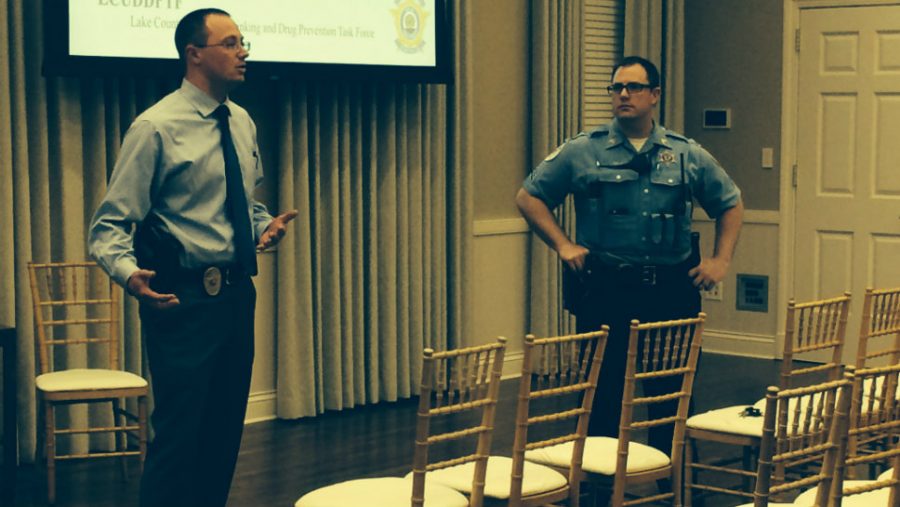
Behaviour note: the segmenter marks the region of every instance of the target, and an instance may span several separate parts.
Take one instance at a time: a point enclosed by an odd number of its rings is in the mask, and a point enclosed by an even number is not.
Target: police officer
[[[526,179],[516,198],[519,210],[542,240],[557,252],[564,264],[566,307],[576,315],[578,332],[597,330],[603,323],[611,326],[589,427],[589,435],[617,436],[623,388],[629,324],[633,318],[645,322],[695,317],[700,310],[700,288],[710,288],[726,276],[742,223],[743,207],[739,190],[715,159],[698,144],[657,124],[652,117],[660,97],[659,74],[655,66],[646,59],[630,55],[614,66],[610,91],[615,119],[609,124],[575,136],[551,153]],[[712,256],[701,259],[697,251],[692,256],[691,213],[695,199],[716,222],[715,249]],[[576,242],[569,239],[550,212],[573,193],[576,216]],[[671,450],[672,426],[650,432],[650,445],[665,451]],[[663,390],[680,379],[674,378],[643,386],[647,395]],[[661,411],[674,413],[674,403]]]

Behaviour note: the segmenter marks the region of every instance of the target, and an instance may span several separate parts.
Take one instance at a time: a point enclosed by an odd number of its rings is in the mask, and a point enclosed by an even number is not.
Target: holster
[[[590,276],[589,266],[586,265],[583,271],[578,273],[567,266],[563,267],[562,275],[563,291],[563,308],[576,316],[590,294],[592,283]],[[586,258],[586,264],[589,262]]]
[[[167,229],[161,220],[155,215],[149,215],[136,228],[134,239],[134,252],[138,264],[141,268],[156,271],[159,281],[165,280],[167,274],[175,274],[181,267],[181,260],[184,249],[182,244]]]

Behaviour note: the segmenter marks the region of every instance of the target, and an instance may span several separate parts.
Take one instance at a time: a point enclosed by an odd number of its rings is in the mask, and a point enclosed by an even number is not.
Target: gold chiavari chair
[[[140,376],[120,369],[119,324],[119,289],[94,262],[66,262],[62,263],[29,263],[28,268],[33,302],[39,363],[39,371],[35,383],[45,420],[44,443],[47,465],[48,502],[52,504],[56,499],[56,461],[87,458],[136,456],[142,466],[146,454],[148,382]],[[69,427],[57,427],[58,418],[57,410],[66,405],[112,403],[111,424],[98,426],[79,425],[76,418]],[[80,435],[93,436],[80,446],[85,449],[63,452],[58,442],[60,436],[76,437]],[[98,450],[91,447],[97,434],[112,433],[116,450]],[[137,400],[137,415],[128,412],[122,404],[127,397]],[[137,448],[122,447],[122,434],[133,437]],[[90,361],[91,367],[70,367],[77,364],[86,366]]]
[[[577,507],[579,503],[580,468],[590,412],[609,329],[605,325],[601,331],[539,339],[529,334],[525,339],[522,374],[520,378],[512,457],[491,456],[488,462],[484,494],[492,505],[507,505],[513,507],[527,507],[544,505],[563,500],[571,507]],[[473,490],[466,478],[471,475],[470,466],[463,465],[429,473],[428,480],[435,481],[471,495]],[[528,454],[550,447],[559,453],[567,469],[563,474],[548,466],[525,461]]]
[[[753,499],[751,485],[755,474],[750,456],[759,449],[762,436],[766,398],[751,406],[743,405],[715,409],[690,417],[687,422],[685,458],[685,506],[690,507],[697,492],[729,495]],[[843,296],[799,303],[790,300],[787,307],[783,356],[779,374],[779,389],[808,385],[822,379],[840,381],[843,370],[842,357],[846,334],[846,326],[851,298],[848,292]],[[711,462],[701,462],[695,452],[699,443],[712,443],[741,447],[741,459]],[[738,478],[741,484],[735,485],[719,480],[717,484],[701,481],[700,472],[707,474],[716,474],[721,478]],[[828,354],[828,359],[821,363],[803,362],[812,354]]]
[[[781,390],[774,386],[769,388],[766,397],[766,406],[753,502],[740,507],[794,506],[801,507],[826,507],[828,503],[828,494],[834,479],[835,467],[841,453],[842,436],[846,431],[847,414],[852,390],[850,380],[845,379],[805,387]],[[811,495],[805,493],[791,502],[788,493],[810,487],[815,485]],[[793,470],[794,464],[803,464],[798,470]],[[817,467],[808,466],[810,462],[817,462]],[[786,470],[790,471],[791,479],[787,478]]]
[[[584,479],[602,487],[612,486],[611,506],[616,507],[664,501],[681,506],[684,431],[701,344],[706,315],[701,313],[695,318],[661,322],[641,323],[632,320],[630,332],[620,426],[618,438],[590,436],[586,438],[582,467]],[[667,425],[674,426],[671,455],[637,441],[638,433],[651,428]],[[626,501],[626,491],[629,486],[654,482],[667,479],[673,487],[671,491]],[[526,454],[526,460],[561,468],[568,467],[565,454],[553,448],[532,451]],[[638,385],[668,377],[680,379],[672,391],[636,397]],[[646,412],[634,408],[677,403],[675,414],[654,419]]]
[[[323,487],[306,494],[296,501],[295,507],[357,507],[365,505],[408,507],[482,507],[486,467],[491,445],[506,339],[499,337],[496,343],[439,352],[427,348],[424,353],[412,473],[406,477],[386,477],[351,480]],[[455,490],[426,479],[426,473],[470,462],[472,466],[469,478],[472,495],[468,498]]]

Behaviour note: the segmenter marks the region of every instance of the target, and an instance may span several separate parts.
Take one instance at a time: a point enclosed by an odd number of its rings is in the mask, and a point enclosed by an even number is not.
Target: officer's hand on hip
[[[702,259],[699,265],[691,269],[687,274],[693,278],[693,285],[702,290],[708,290],[713,288],[715,284],[724,279],[729,267],[729,262],[715,257]]]
[[[560,258],[572,271],[581,272],[585,267],[585,262],[586,258],[589,253],[588,249],[575,243],[569,242],[561,247],[558,252]]]
[[[295,209],[283,213],[274,218],[269,224],[261,236],[256,250],[263,250],[277,244],[283,237],[286,233],[286,227],[288,223],[298,216],[299,211]]]
[[[150,270],[139,269],[132,274],[128,279],[126,284],[128,292],[142,303],[147,304],[156,309],[165,309],[179,305],[180,301],[175,294],[161,294],[154,291],[150,288],[150,280],[157,275],[155,272]]]

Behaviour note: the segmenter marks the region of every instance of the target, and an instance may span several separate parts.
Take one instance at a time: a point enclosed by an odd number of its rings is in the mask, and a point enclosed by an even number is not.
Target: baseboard
[[[775,336],[756,334],[738,333],[721,330],[704,329],[703,336],[703,351],[720,354],[770,359],[774,358]]]
[[[248,424],[276,419],[276,391],[266,391],[251,393],[248,400],[248,404],[245,417],[245,424]]]
[[[503,367],[501,375],[502,380],[513,378],[517,378],[521,375],[523,362],[524,353],[521,351],[505,354]]]

